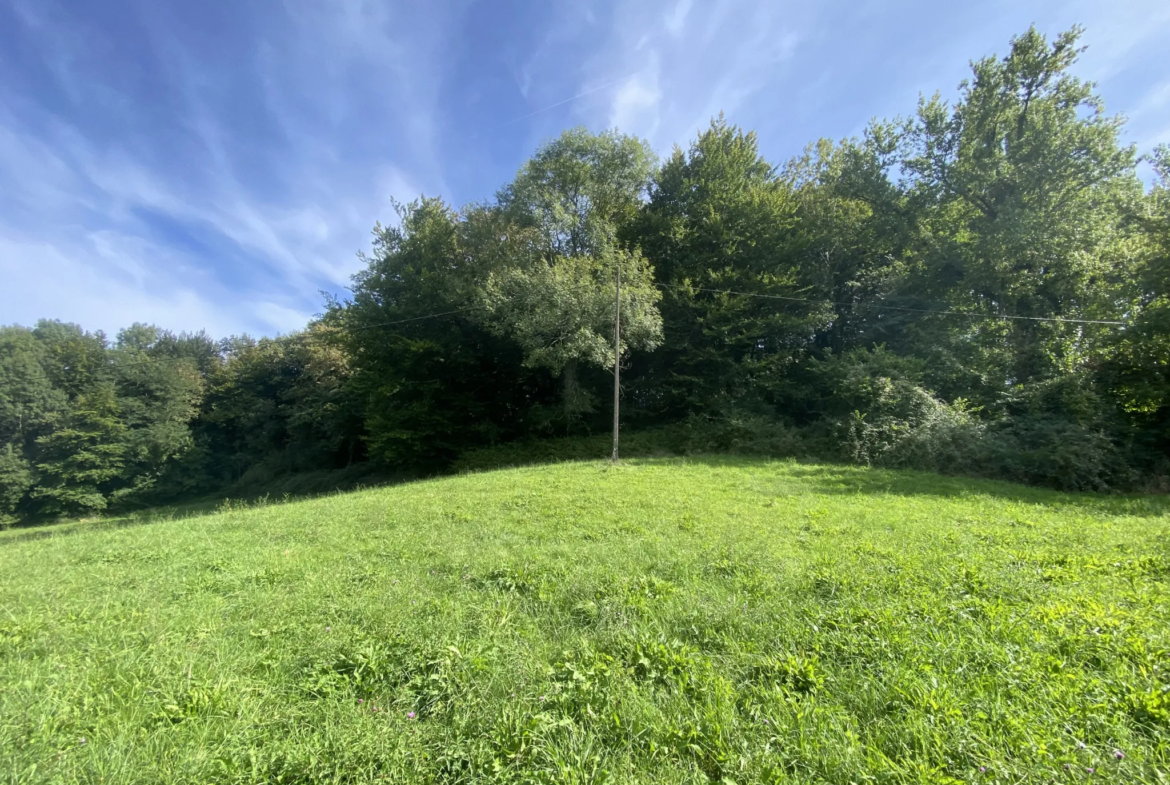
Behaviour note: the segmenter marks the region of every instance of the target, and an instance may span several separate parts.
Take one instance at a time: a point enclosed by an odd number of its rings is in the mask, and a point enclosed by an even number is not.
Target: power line
[[[474,311],[487,309],[486,305],[478,305],[464,308],[371,324],[342,328],[353,332],[402,324]],[[311,333],[302,332],[273,338],[260,338],[256,343],[277,343],[302,340],[308,337],[313,337]],[[149,363],[161,358],[151,357],[147,359],[120,363],[118,367],[123,367]],[[577,286],[569,287],[577,291],[581,291],[595,284],[590,282]]]
[[[981,314],[956,311],[944,311],[893,306],[880,303],[863,303],[862,306],[877,307],[892,310],[948,316],[982,319],[1019,320],[1076,324],[1092,324],[1126,326],[1127,322],[1110,320],[1069,319],[1054,317],[1035,317],[1012,315]],[[730,290],[699,287],[692,287],[689,291],[700,291],[720,294],[724,294],[816,304],[825,304],[852,308],[857,303],[835,302],[826,300],[734,291]],[[662,288],[667,288],[662,284],[657,284]]]
[[[887,305],[883,303],[861,303],[862,307],[879,308],[887,310],[974,319],[1005,320],[1021,320],[1052,323],[1073,324],[1089,324],[1113,326],[1127,326],[1125,321],[1107,320],[1073,319],[1054,317],[1036,317],[1013,315],[980,314],[949,310],[936,310]],[[855,307],[859,303],[838,302],[821,299],[805,298],[704,287],[689,287],[684,290],[820,305],[832,305],[842,307]],[[406,318],[345,328],[350,332],[354,332],[409,323],[482,310],[487,307],[480,305]],[[313,335],[302,332],[274,338],[261,338],[257,343],[278,343],[303,340]],[[148,359],[121,363],[117,367],[123,367],[151,363],[163,358],[152,357]],[[655,284],[664,291],[670,288],[665,284]]]
[[[473,306],[465,308],[414,317],[398,320],[349,328],[352,331],[357,331],[382,327],[451,315],[483,309],[487,306]]]
[[[346,328],[351,332],[353,332],[389,326],[452,315],[482,309],[486,306],[473,306],[465,308],[408,318]],[[303,340],[307,337],[315,337],[312,333],[301,332],[273,338],[261,338],[256,341],[256,345],[263,343],[269,344]],[[123,367],[150,363],[165,358],[151,357],[147,359],[119,363],[117,367]]]

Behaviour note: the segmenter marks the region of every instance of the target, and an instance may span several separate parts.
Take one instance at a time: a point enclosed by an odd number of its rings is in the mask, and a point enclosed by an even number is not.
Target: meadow
[[[223,505],[216,513],[166,519],[151,515],[0,535],[0,782],[27,783],[989,783],[1170,782],[1170,507],[1165,498],[1071,495],[994,482],[786,461],[697,458],[572,463],[477,473],[287,503]]]

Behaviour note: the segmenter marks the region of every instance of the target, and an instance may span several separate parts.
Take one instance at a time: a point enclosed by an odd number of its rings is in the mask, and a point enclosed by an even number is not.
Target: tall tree
[[[1102,368],[1114,394],[1131,419],[1139,435],[1137,440],[1148,452],[1146,459],[1157,462],[1156,470],[1165,474],[1170,473],[1170,147],[1161,146],[1151,156],[1156,178],[1154,187],[1143,202],[1138,224],[1145,229],[1149,251],[1131,281],[1136,291],[1129,326],[1115,333],[1113,357]]]
[[[1140,196],[1140,185],[1134,175],[1135,151],[1119,145],[1120,118],[1107,116],[1092,86],[1069,73],[1080,52],[1078,27],[1060,35],[1051,44],[1034,28],[1012,40],[1010,53],[1001,59],[989,57],[973,63],[973,79],[962,84],[960,101],[952,108],[938,96],[921,100],[917,117],[906,137],[905,168],[915,204],[929,216],[911,285],[922,294],[925,308],[961,310],[986,319],[921,319],[919,332],[925,344],[944,344],[968,377],[985,379],[984,399],[991,402],[1008,386],[1043,380],[1085,364],[1108,338],[1108,331],[1089,326],[1040,321],[1045,318],[1117,319],[1125,310],[1122,291],[1135,259],[1124,220],[1129,204]]]
[[[482,298],[488,326],[497,334],[512,339],[523,348],[526,366],[548,369],[562,378],[564,424],[570,427],[579,416],[594,410],[594,395],[579,383],[579,366],[611,367],[615,363],[613,337],[616,276],[621,275],[622,342],[617,351],[654,348],[661,340],[661,320],[656,305],[661,296],[654,284],[652,270],[637,248],[620,243],[619,234],[636,216],[653,167],[653,155],[645,141],[611,132],[594,135],[578,127],[540,148],[499,196],[500,210],[515,227],[520,252],[489,272]]]
[[[49,431],[56,416],[66,408],[69,400],[63,391],[54,388],[45,367],[45,348],[30,329],[18,327],[2,327],[0,331],[0,526],[15,522],[36,480],[35,468],[28,457],[36,448],[36,440]]]
[[[794,190],[796,220],[793,248],[801,268],[813,283],[815,296],[824,298],[830,317],[816,334],[816,346],[837,354],[898,340],[910,313],[888,308],[898,299],[899,286],[905,271],[907,252],[917,230],[916,213],[908,207],[906,196],[890,176],[898,170],[897,148],[901,129],[897,124],[874,122],[861,140],[849,139],[838,144],[822,139],[785,167],[783,174]]]
[[[361,413],[353,391],[350,361],[334,329],[316,321],[305,330],[273,339],[256,340],[244,335],[222,341],[219,361],[207,375],[198,418],[192,426],[192,449],[168,474],[160,494],[174,496],[211,492],[236,485],[259,485],[293,473],[342,468],[363,457]]]
[[[521,366],[522,357],[515,344],[485,329],[481,322],[483,304],[479,296],[491,266],[505,262],[513,246],[511,226],[491,209],[472,207],[464,219],[438,199],[423,199],[399,208],[399,225],[376,227],[372,255],[363,258],[368,267],[354,276],[350,303],[333,302],[325,322],[338,328],[354,369],[353,385],[364,415],[369,456],[387,465],[409,471],[429,471],[446,465],[465,448],[514,437],[522,428],[528,409],[543,402],[548,395],[540,380]]]
[[[109,496],[125,469],[127,446],[127,429],[120,419],[120,413],[112,384],[102,382],[76,397],[67,413],[55,419],[53,431],[37,439],[37,483],[31,494],[44,513],[81,514],[101,511],[108,506]]]
[[[173,335],[152,325],[135,324],[119,333],[113,347],[108,353],[112,365],[121,424],[126,427],[123,471],[120,486],[111,493],[110,502],[133,496],[153,486],[167,465],[191,447],[190,421],[195,417],[203,392],[204,381],[198,370],[197,358],[175,357],[174,346],[179,342]]]
[[[165,467],[191,446],[189,426],[201,394],[202,382],[194,361],[175,355],[176,337],[156,327],[138,324],[121,332],[112,346],[102,333],[88,333],[78,326],[43,320],[34,329],[4,328],[0,333],[0,516],[11,518],[18,509],[24,515],[80,513],[104,509],[140,495],[154,485]]]
[[[658,174],[642,216],[632,233],[653,265],[664,296],[665,344],[648,363],[643,376],[631,380],[640,386],[643,405],[667,417],[751,407],[771,411],[775,391],[787,369],[807,347],[815,327],[828,321],[828,310],[823,304],[805,302],[815,296],[814,280],[791,253],[796,206],[790,186],[760,154],[755,134],[744,132],[720,117],[684,152],[677,147]]]

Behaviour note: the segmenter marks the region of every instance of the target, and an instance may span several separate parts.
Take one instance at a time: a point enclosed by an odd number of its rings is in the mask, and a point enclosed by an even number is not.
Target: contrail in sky
[[[544,112],[558,107],[583,97],[602,90],[632,78],[632,76],[626,76],[600,85],[558,102],[541,108],[519,117],[517,117],[504,123],[500,127],[510,125]]]

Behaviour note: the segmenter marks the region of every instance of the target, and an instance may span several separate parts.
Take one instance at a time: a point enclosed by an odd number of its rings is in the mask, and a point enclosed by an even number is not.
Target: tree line
[[[415,475],[444,470],[478,447],[607,431],[611,414],[604,392],[612,383],[615,274],[621,275],[623,427],[661,433],[694,449],[734,449],[999,477],[1069,489],[1129,489],[1156,486],[1170,471],[1170,155],[1165,146],[1146,155],[1158,181],[1147,190],[1138,175],[1139,151],[1119,141],[1124,118],[1107,114],[1094,86],[1069,73],[1080,52],[1078,28],[1048,40],[1034,29],[1012,40],[1009,55],[976,61],[955,102],[924,96],[911,117],[872,122],[860,138],[817,142],[782,166],[763,159],[756,137],[719,117],[690,144],[659,161],[645,141],[619,133],[573,129],[544,145],[491,200],[457,209],[434,197],[399,206],[396,223],[380,226],[345,299],[330,299],[304,331],[274,339],[212,338],[136,324],[113,338],[55,321],[0,329],[0,521],[196,497],[282,478],[377,469]]]

